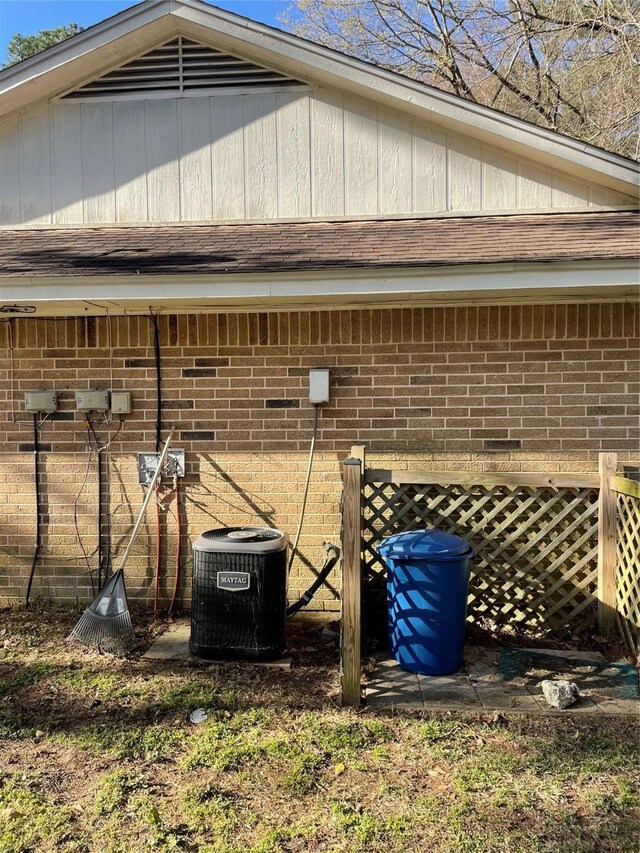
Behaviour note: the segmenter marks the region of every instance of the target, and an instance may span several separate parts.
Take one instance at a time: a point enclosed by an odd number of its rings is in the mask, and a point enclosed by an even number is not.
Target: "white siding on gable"
[[[275,101],[275,93],[259,94],[242,96],[244,137],[244,173],[246,208],[246,218],[251,219],[269,219],[277,217],[277,152]],[[236,167],[232,164],[228,164],[232,168]]]
[[[504,153],[492,150],[488,150],[484,153],[482,165],[483,170],[482,179],[483,205],[488,209],[505,209],[507,205],[515,199],[517,204],[517,186],[518,176],[516,160],[505,155]]]
[[[19,161],[20,195],[19,214],[21,221],[42,224],[48,223],[51,219],[52,203],[51,192],[50,119],[48,107],[47,106],[20,115],[18,120],[19,138]]]
[[[380,111],[378,118],[379,175],[378,188],[379,210],[382,214],[392,214],[408,205],[413,209],[412,168],[412,130],[410,120],[397,113],[387,113]]]
[[[13,117],[0,124],[0,224],[18,224],[22,221],[20,214],[20,162],[19,158],[20,136],[18,118]]]
[[[343,215],[344,209],[344,115],[341,96],[330,92],[317,92],[311,100],[310,104],[311,116],[311,162],[312,210],[314,216],[327,217]]]
[[[211,126],[210,105],[208,98],[183,99],[179,102],[180,124],[180,185],[182,218],[188,221],[204,220],[211,217],[213,206],[213,193],[212,162],[210,140],[210,130]]]
[[[518,162],[517,196],[518,209],[526,210],[550,208],[552,204],[552,176],[551,172],[527,162]]]
[[[613,208],[638,206],[634,198],[571,177],[474,141],[353,97],[322,89],[138,100],[54,101],[0,122],[0,227],[142,222],[267,220],[285,218],[409,215],[420,216],[456,212]]]
[[[589,202],[589,187],[567,176],[559,174],[554,174],[552,184],[552,206],[557,207],[578,206],[581,202],[585,204]]]
[[[119,130],[114,135],[114,159],[116,222],[123,223],[135,221],[143,222],[148,220],[146,139],[145,135],[145,113],[137,102],[122,101],[114,103],[114,126]]]
[[[52,116],[51,157],[52,176],[53,218],[54,224],[70,224],[83,221],[84,214],[83,210],[82,169],[78,167],[82,162],[82,106],[78,104],[68,104],[64,109],[54,112]]]
[[[235,96],[222,96],[211,99],[211,143],[213,163],[213,209],[210,216],[222,220],[241,220],[245,218],[244,142],[242,99]]]
[[[413,196],[412,213],[419,210],[430,211],[446,211],[448,207],[447,160],[447,136],[443,131],[424,125],[412,123],[412,160],[411,165],[413,188]]]
[[[115,197],[116,193],[114,163],[114,152],[113,103],[82,104],[81,137],[82,162],[81,160],[84,212],[84,222],[111,223],[115,221]]]
[[[311,215],[311,152],[309,99],[286,93],[277,93],[276,98],[276,109],[277,125],[276,138],[277,142],[278,216],[282,218],[292,218],[307,217]]]
[[[378,149],[378,124],[376,108],[370,105],[350,98],[345,101],[344,132],[345,215],[359,215],[363,212],[374,211],[378,212],[380,208],[378,194],[378,172],[381,166]],[[409,199],[404,204],[410,204]]]
[[[447,145],[448,153],[448,165],[447,174],[448,192],[447,209],[464,211],[479,210],[483,209],[483,152],[481,146],[470,140],[456,137],[448,137]]]
[[[145,102],[146,152],[148,214],[149,222],[181,221],[180,188],[180,166],[178,128],[178,99],[150,100]]]

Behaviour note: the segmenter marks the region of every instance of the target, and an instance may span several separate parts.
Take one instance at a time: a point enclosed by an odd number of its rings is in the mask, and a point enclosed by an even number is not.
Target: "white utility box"
[[[75,390],[76,409],[85,413],[92,411],[107,411],[109,408],[109,392],[104,390],[85,389],[87,390]]]
[[[111,407],[111,412],[114,414],[126,414],[131,412],[131,392],[119,390],[117,391],[111,391],[110,397]]]
[[[329,402],[329,369],[310,369],[309,374],[309,397],[312,404],[317,405]]]
[[[30,390],[25,392],[25,411],[32,413],[44,412],[49,413],[56,411],[57,407],[57,392],[50,390]]]

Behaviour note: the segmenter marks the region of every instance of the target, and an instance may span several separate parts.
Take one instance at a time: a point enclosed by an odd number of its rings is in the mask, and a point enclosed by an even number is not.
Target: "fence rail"
[[[640,484],[615,476],[616,454],[601,453],[598,474],[536,474],[421,471],[366,468],[364,447],[356,446],[346,463],[343,530],[345,545],[343,572],[349,588],[343,591],[343,702],[353,704],[360,701],[360,660],[352,652],[348,637],[360,636],[361,616],[386,620],[386,569],[376,550],[381,539],[395,532],[430,526],[464,537],[476,551],[470,585],[468,619],[557,631],[570,625],[573,631],[590,627],[597,620],[600,632],[609,632],[618,620],[629,643],[637,646],[640,621]],[[349,615],[356,613],[358,625],[350,624]]]
[[[620,629],[628,645],[635,650],[640,649],[640,483],[621,477],[613,477],[612,482],[612,489],[615,494],[617,507],[617,574],[616,581],[617,603],[617,616]]]

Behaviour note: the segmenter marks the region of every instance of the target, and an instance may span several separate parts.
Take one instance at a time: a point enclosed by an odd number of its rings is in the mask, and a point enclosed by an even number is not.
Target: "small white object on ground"
[[[208,718],[208,714],[204,708],[200,708],[193,711],[190,715],[190,721],[195,724],[199,724],[205,722]]]
[[[548,704],[552,707],[563,710],[574,704],[580,696],[580,691],[578,687],[575,683],[564,680],[544,680],[537,685],[542,688],[543,694]]]

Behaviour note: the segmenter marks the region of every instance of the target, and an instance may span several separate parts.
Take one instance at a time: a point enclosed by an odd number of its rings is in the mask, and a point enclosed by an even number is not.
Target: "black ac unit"
[[[284,650],[287,597],[287,536],[277,529],[254,527],[231,527],[207,531],[193,543],[191,630],[190,651],[197,656],[212,659],[238,659],[271,660],[280,656]]]

